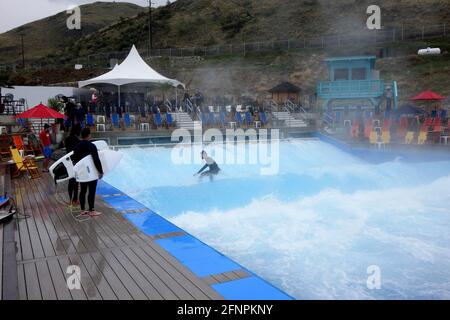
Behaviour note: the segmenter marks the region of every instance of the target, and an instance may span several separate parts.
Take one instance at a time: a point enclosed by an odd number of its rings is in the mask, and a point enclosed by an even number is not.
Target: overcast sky
[[[2,17],[0,20],[0,33],[1,33],[22,25],[26,23],[41,19],[55,14],[65,10],[70,6],[95,2],[95,0],[0,0],[0,12],[2,13]],[[129,0],[127,1],[115,1],[118,2],[128,2],[143,6],[148,6],[148,0]],[[162,5],[167,3],[167,0],[151,0],[154,6]],[[115,2],[112,0],[100,0],[102,1]]]

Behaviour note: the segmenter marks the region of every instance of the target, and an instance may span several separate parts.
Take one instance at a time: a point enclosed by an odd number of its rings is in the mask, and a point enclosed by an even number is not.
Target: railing
[[[334,125],[334,118],[330,115],[328,113],[324,113],[322,118],[325,123],[329,126],[333,127]]]
[[[324,99],[343,98],[374,98],[382,96],[384,92],[385,86],[383,80],[351,80],[345,81],[329,81],[319,82],[317,91],[319,96]]]

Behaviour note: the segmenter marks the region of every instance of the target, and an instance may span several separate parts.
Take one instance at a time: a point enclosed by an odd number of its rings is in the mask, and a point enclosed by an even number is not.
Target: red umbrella
[[[41,104],[38,105],[20,114],[16,115],[16,118],[29,119],[33,118],[36,119],[64,119],[65,117],[64,115],[46,106],[41,103]]]
[[[411,100],[416,101],[440,101],[445,100],[445,97],[442,96],[434,92],[430,91],[424,91],[411,99]]]

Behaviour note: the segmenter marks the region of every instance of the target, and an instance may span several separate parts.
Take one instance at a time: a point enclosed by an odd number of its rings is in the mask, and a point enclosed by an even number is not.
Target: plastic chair
[[[265,125],[268,123],[267,118],[267,116],[265,112],[260,112],[259,114],[259,118],[262,124]]]
[[[127,112],[124,116],[124,122],[126,127],[129,128],[131,127],[131,119],[129,114]]]
[[[154,122],[157,127],[163,126],[162,125],[162,118],[160,113],[156,113],[155,115],[154,113]]]
[[[168,126],[172,126],[173,124],[173,118],[171,114],[169,113],[167,113],[166,116],[166,121]]]
[[[235,118],[236,122],[240,125],[238,126],[242,126],[243,122],[242,116],[240,112],[237,112],[235,116]]]
[[[120,128],[119,119],[119,118],[118,114],[113,114],[112,117],[112,122],[114,126],[114,127],[119,128]]]
[[[253,118],[250,112],[248,110],[245,114],[245,117],[247,126],[250,126],[253,122]]]
[[[96,124],[95,123],[94,118],[92,114],[87,114],[87,126],[92,127]]]

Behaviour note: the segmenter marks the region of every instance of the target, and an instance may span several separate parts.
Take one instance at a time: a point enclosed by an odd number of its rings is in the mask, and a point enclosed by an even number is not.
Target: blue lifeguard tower
[[[391,86],[386,86],[385,81],[380,79],[379,75],[379,71],[375,70],[376,56],[352,56],[350,57],[341,57],[324,59],[328,66],[329,80],[318,82],[317,93],[322,102],[322,109],[328,114],[332,113],[335,120],[340,123],[341,112],[345,112],[345,117],[351,118],[362,113],[367,114],[377,114],[397,108],[398,94],[396,81],[392,82]]]

